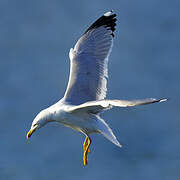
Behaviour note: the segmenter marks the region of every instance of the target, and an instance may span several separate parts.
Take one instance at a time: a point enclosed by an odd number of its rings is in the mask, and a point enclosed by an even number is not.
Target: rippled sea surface
[[[161,0],[154,0],[148,1],[140,0],[132,1],[128,0],[112,1],[104,0],[78,1],[60,1],[36,0],[26,1],[22,0],[14,1],[0,0],[0,7],[0,137],[0,180],[41,180],[74,179],[133,180],[180,180],[180,174],[180,46],[180,2],[176,0],[171,1]],[[108,141],[104,137],[97,135],[92,136],[92,143],[88,166],[84,168],[82,159],[83,151],[82,144],[84,140],[83,135],[54,123],[48,125],[35,133],[30,140],[26,140],[26,134],[30,127],[33,119],[39,111],[58,101],[64,94],[68,80],[69,68],[69,50],[93,21],[107,11],[113,9],[117,14],[118,22],[115,34],[114,45],[109,64],[108,98],[132,99],[152,97],[159,98],[168,97],[169,102],[130,108],[116,108],[104,113],[103,117],[108,123],[123,146],[121,149]]]

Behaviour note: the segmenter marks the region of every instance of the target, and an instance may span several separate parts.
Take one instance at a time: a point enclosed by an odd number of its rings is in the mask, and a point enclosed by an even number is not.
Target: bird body
[[[106,87],[108,76],[108,61],[110,53],[112,49],[113,43],[114,32],[116,24],[116,15],[111,10],[102,16],[89,27],[78,41],[74,47],[70,49],[69,55],[70,61],[70,73],[68,85],[64,97],[55,104],[46,109],[41,111],[34,119],[30,130],[27,135],[27,139],[38,129],[50,122],[54,121],[87,135],[84,144],[84,165],[86,165],[88,161],[87,154],[88,156],[89,148],[91,142],[90,133],[99,133],[116,145],[121,147],[121,145],[106,122],[99,115],[105,110],[111,109],[113,107],[125,107],[149,104],[159,102],[165,101],[168,99],[157,99],[151,98],[139,100],[109,100],[105,99],[107,91],[107,87]]]

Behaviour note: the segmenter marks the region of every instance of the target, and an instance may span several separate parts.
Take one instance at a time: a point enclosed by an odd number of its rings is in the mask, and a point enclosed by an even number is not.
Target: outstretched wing
[[[106,86],[108,74],[108,58],[112,47],[114,34],[113,33],[115,29],[116,23],[116,15],[111,11],[106,13],[95,22],[88,28],[84,34],[78,41],[73,50],[71,47],[69,55],[71,64],[70,69],[70,75],[68,85],[63,100],[69,104],[78,105],[84,103],[88,101],[93,101],[103,99],[106,97],[106,93],[107,89]]]
[[[113,106],[122,107],[128,107],[133,106],[144,105],[153,103],[166,101],[168,99],[162,99],[148,98],[150,99],[133,100],[107,100],[91,101],[86,103],[80,104],[82,105],[74,106],[71,107],[66,111],[71,112],[77,112],[82,111],[92,113],[98,113],[102,111],[102,110],[106,110],[112,108]]]

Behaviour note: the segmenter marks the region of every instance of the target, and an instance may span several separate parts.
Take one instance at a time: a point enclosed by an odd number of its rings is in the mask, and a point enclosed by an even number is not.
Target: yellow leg
[[[84,144],[85,145],[84,148],[85,148],[84,151],[83,162],[84,160],[84,165],[87,165],[88,161],[88,152],[90,152],[89,149],[89,147],[92,141],[91,140],[89,137],[86,137]],[[88,140],[88,144],[87,142]]]
[[[85,139],[83,146],[85,152],[86,151],[88,140],[89,142],[88,137],[87,135]],[[89,148],[88,150],[88,154],[90,152]]]
[[[88,162],[88,158],[86,154],[86,161],[85,158],[85,152],[87,148],[88,138],[88,136],[86,136],[83,146],[84,151],[83,162],[84,160],[84,165],[86,165],[88,163],[85,164],[85,162]]]

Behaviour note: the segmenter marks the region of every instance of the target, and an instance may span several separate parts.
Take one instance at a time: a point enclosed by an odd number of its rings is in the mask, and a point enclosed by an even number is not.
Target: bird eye
[[[33,127],[34,127],[38,124],[34,124]]]

